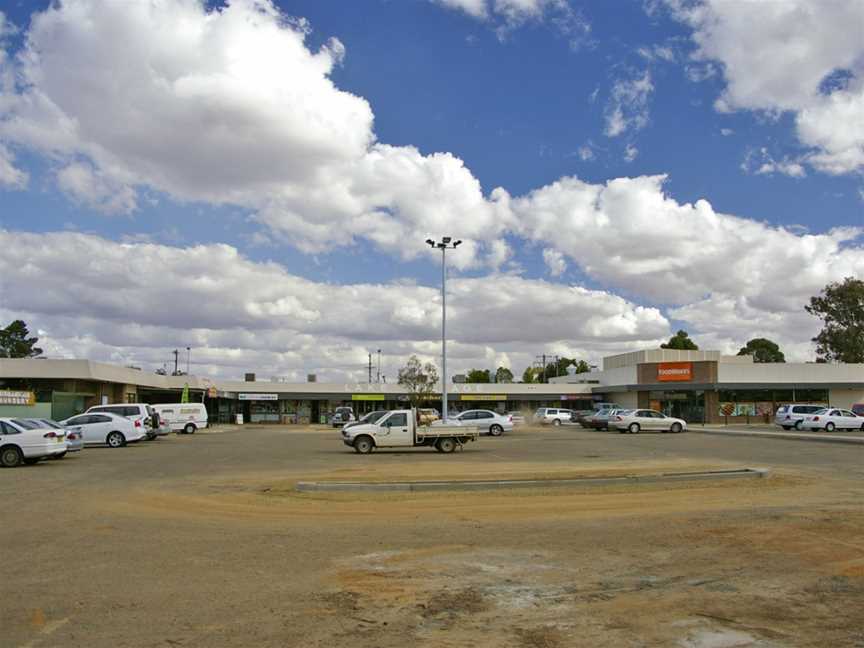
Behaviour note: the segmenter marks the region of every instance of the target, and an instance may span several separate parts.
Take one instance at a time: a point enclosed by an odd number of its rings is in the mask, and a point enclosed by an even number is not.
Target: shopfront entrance
[[[680,418],[690,423],[705,423],[705,391],[694,391],[654,391],[648,392],[649,408],[659,411],[669,416]]]

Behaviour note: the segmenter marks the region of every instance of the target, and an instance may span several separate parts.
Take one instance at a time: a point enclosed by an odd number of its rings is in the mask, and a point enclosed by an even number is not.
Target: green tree
[[[25,322],[21,320],[15,320],[9,324],[6,328],[0,330],[0,357],[11,358],[27,358],[36,357],[42,354],[42,349],[35,346],[38,341],[38,337],[28,337],[29,331]]]
[[[522,383],[536,383],[541,382],[542,370],[536,367],[527,367],[523,373],[522,379]]]
[[[502,366],[496,370],[495,379],[495,383],[512,383],[514,378],[512,371],[508,368]]]
[[[755,338],[748,341],[745,346],[740,349],[737,355],[742,356],[747,355],[751,355],[756,363],[785,363],[785,356],[776,343],[766,338]]]
[[[404,367],[398,370],[398,383],[407,389],[411,406],[418,407],[436,395],[436,388],[438,380],[437,368],[431,363],[422,364],[417,355],[412,355]]]
[[[823,321],[822,330],[812,340],[816,345],[818,359],[829,362],[858,363],[864,362],[864,281],[848,277],[841,282],[834,282],[827,284],[818,296],[811,297],[809,305],[805,306],[805,310]]]
[[[487,369],[482,370],[478,369],[470,369],[466,375],[466,383],[490,383],[491,381],[490,371]]]
[[[687,332],[683,330],[679,330],[673,337],[671,337],[668,343],[661,344],[661,348],[665,349],[688,350],[698,350],[698,346],[690,338]]]

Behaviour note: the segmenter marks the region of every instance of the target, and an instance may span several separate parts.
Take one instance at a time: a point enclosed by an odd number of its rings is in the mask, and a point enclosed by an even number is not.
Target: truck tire
[[[554,419],[552,423],[554,427],[555,426],[560,426],[561,424],[561,420],[559,419]]]
[[[365,435],[357,437],[354,442],[354,447],[356,453],[363,454],[368,454],[372,452],[374,448],[374,442],[371,437]]]
[[[796,421],[793,427],[797,430],[800,431],[802,428],[803,420],[799,420],[797,421]]]
[[[184,429],[184,433],[187,434],[194,434],[196,430],[197,429],[195,425],[191,423],[189,423],[185,425]]]
[[[447,437],[439,439],[436,447],[439,452],[446,453],[451,453],[455,451],[457,444],[453,438]]]

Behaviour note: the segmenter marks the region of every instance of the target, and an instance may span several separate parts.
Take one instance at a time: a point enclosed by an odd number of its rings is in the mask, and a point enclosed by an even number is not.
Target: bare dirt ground
[[[448,456],[418,452],[381,453],[360,457],[347,452],[328,434],[287,432],[276,428],[174,438],[124,450],[88,449],[79,457],[0,474],[0,560],[0,646],[290,646],[563,648],[573,646],[676,646],[702,648],[745,646],[864,646],[864,452],[858,449],[762,439],[745,441],[696,435],[631,437],[574,431],[524,430],[506,439],[484,439],[469,451]],[[295,492],[297,479],[373,480],[607,475],[722,468],[743,465],[770,465],[770,479],[474,493],[324,494]],[[51,493],[22,508],[29,493]]]

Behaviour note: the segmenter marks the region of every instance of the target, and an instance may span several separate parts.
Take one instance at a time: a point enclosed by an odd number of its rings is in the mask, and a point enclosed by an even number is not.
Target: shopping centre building
[[[596,402],[613,402],[628,408],[653,408],[695,423],[738,422],[768,420],[780,404],[798,402],[829,404],[845,408],[864,400],[864,364],[753,363],[751,356],[725,356],[715,351],[682,351],[653,349],[605,357],[600,370],[554,378],[547,384],[449,384],[447,391],[451,410],[484,408],[502,411],[533,410],[540,406],[587,410]],[[225,380],[194,376],[165,376],[125,367],[83,360],[25,359],[0,359],[0,416],[37,416],[61,420],[97,404],[121,402],[176,403],[187,386],[192,400],[205,402],[212,421],[231,422],[241,413],[247,422],[292,423],[322,422],[338,406],[351,405],[356,413],[407,406],[408,392],[398,384],[364,383],[293,383],[252,380]],[[440,407],[440,397],[429,402],[429,407]]]

